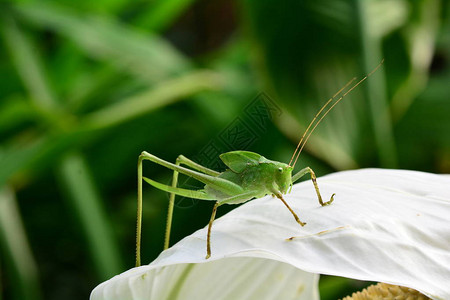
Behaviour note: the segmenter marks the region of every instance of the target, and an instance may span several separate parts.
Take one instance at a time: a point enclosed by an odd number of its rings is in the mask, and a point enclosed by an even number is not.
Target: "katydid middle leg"
[[[216,202],[213,208],[212,214],[208,225],[207,238],[207,254],[205,258],[206,259],[208,259],[211,255],[210,239],[211,233],[212,224],[215,218],[216,212],[219,205],[219,202]]]
[[[329,201],[325,202],[323,202],[317,183],[317,179],[315,174],[313,170],[309,167],[306,167],[294,175],[292,177],[292,183],[293,183],[305,175],[305,174],[310,173],[311,177],[319,202],[322,206],[328,205],[332,203],[334,199],[334,195],[333,193]]]
[[[208,175],[214,176],[216,177],[220,175],[220,173],[216,171],[210,169],[198,164],[182,155],[179,155],[176,160],[176,166],[183,164],[193,169]],[[172,219],[173,211],[174,207],[175,193],[170,193],[168,210],[166,224],[165,238],[164,245],[164,250],[169,248],[171,228]],[[177,187],[179,171],[174,170],[172,183],[172,187]]]
[[[255,195],[255,191],[247,191],[247,192],[226,198],[216,202],[213,208],[212,214],[208,225],[207,238],[207,254],[205,258],[206,259],[208,259],[211,255],[211,245],[210,247],[211,231],[212,225],[215,219],[217,209],[220,205],[225,204],[228,202],[230,203],[234,201],[244,200],[251,199]]]

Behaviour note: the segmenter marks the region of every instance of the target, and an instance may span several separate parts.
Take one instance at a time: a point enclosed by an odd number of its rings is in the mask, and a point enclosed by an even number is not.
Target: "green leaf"
[[[219,74],[209,71],[201,70],[192,72],[174,79],[165,81],[141,93],[128,98],[87,115],[82,120],[82,126],[86,126],[86,128],[93,129],[102,128],[112,126],[131,119],[145,114],[160,107],[167,105],[184,98],[205,90],[216,89],[222,85]]]
[[[144,27],[153,31],[159,31],[163,30],[174,21],[174,19],[180,15],[194,0],[158,0],[156,1],[152,1],[149,5],[150,7],[138,18],[137,22],[140,26]]]
[[[385,69],[380,69],[368,80],[364,84],[365,95],[369,103],[369,113],[373,127],[376,148],[381,166],[393,168],[397,166],[397,152],[394,138],[392,121],[389,109],[389,102],[386,85],[387,85],[386,74]],[[376,16],[372,12],[376,6],[381,6],[384,8],[385,1],[377,2],[356,0],[356,7],[355,16],[357,20],[357,25],[361,47],[361,53],[364,72],[368,75],[374,67],[383,59],[382,46],[382,40],[383,36],[376,32],[375,25]]]
[[[36,54],[36,50],[28,40],[24,33],[20,29],[13,18],[5,12],[1,13],[3,21],[2,27],[6,42],[9,49],[17,70],[32,99],[36,104],[44,109],[53,109],[55,105],[54,99],[50,89],[48,88],[49,84],[47,81],[40,57]]]
[[[93,15],[82,15],[68,8],[48,3],[41,2],[37,4],[22,4],[15,7],[18,13],[25,19],[45,28],[55,31],[73,40],[89,56],[110,62],[120,69],[148,81],[157,81],[182,72],[188,68],[189,64],[172,46],[163,39],[153,34],[138,32],[109,18]]]
[[[13,175],[29,166],[34,162],[36,158],[40,158],[45,157],[46,148],[47,149],[52,147],[54,140],[47,137],[41,138],[30,138],[23,141],[18,141],[6,146],[3,144],[0,152],[0,164],[3,168],[0,168],[0,186],[4,185]]]
[[[36,116],[36,112],[23,98],[19,97],[12,97],[8,99],[3,99],[2,103],[0,103],[0,134],[4,134],[3,133],[18,127],[23,124],[30,121],[34,120]]]

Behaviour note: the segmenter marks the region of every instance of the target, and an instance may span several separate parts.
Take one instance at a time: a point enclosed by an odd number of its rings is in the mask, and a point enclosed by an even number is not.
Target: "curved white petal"
[[[286,299],[319,300],[317,287],[318,275],[300,270],[291,265],[277,261],[258,258],[237,258],[226,258],[202,264],[188,264],[184,263],[166,266],[157,263],[132,269],[101,284],[91,293],[91,300],[105,299],[112,300],[132,299],[137,300],[157,299],[161,300],[168,299],[172,300],[181,299],[213,299],[217,300],[234,299]]]
[[[315,292],[315,279],[300,271],[294,271],[291,266],[307,272],[336,275],[364,280],[378,281],[410,287],[420,291],[434,299],[450,299],[450,183],[450,176],[399,170],[366,169],[336,173],[317,179],[324,200],[336,192],[335,200],[331,205],[323,207],[319,206],[312,183],[308,181],[295,185],[291,194],[284,197],[306,226],[300,228],[290,213],[277,198],[267,197],[248,202],[214,222],[212,233],[212,257],[205,261],[206,241],[206,230],[202,229],[187,237],[163,253],[150,265],[128,271],[98,286],[91,295],[91,299],[163,299],[174,290],[173,285],[183,272],[187,275],[180,294],[192,296],[179,299],[228,299],[245,298],[255,290],[255,285],[263,284],[273,295],[269,297],[255,296],[261,299],[290,299],[275,293],[289,292],[291,296],[296,286],[304,286],[304,299],[310,299]],[[273,284],[276,273],[285,274],[278,284]],[[216,287],[222,296],[209,297]],[[231,298],[225,294],[228,287],[235,293]],[[209,262],[196,265],[185,264]],[[138,279],[145,273],[145,279]],[[254,282],[244,278],[254,278]]]

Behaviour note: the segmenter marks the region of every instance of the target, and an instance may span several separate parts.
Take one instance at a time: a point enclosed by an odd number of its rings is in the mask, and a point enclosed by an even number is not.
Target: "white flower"
[[[215,221],[212,228],[212,257],[205,261],[206,241],[206,228],[195,232],[164,252],[150,265],[132,269],[101,284],[94,289],[91,295],[91,300],[108,299],[282,299],[319,299],[317,286],[318,274],[327,274],[364,280],[377,281],[413,288],[434,299],[450,299],[450,176],[399,170],[366,169],[336,173],[317,179],[323,198],[336,192],[335,200],[330,206],[320,207],[312,184],[309,180],[294,186],[293,191],[284,198],[307,225],[301,228],[280,200],[270,196],[250,201]]]

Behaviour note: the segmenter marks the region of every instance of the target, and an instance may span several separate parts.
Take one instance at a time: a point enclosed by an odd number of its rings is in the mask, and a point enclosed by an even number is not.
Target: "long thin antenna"
[[[297,154],[296,158],[292,167],[294,167],[298,159],[300,154],[307,142],[312,133],[315,129],[320,123],[323,119],[341,100],[354,89],[363,82],[374,73],[377,71],[380,66],[384,63],[384,59],[382,59],[382,60],[374,69],[358,82],[354,85],[339,98],[323,115],[317,122],[308,134],[301,147]],[[329,103],[332,99],[333,100],[335,96],[332,97],[321,109],[316,115],[313,120],[308,127],[308,128],[303,135],[300,141],[294,154],[295,156],[295,153],[299,147],[303,140],[310,127],[314,122],[318,116]],[[334,95],[338,94],[351,83],[354,79],[348,83],[337,93]],[[292,160],[291,158],[291,162],[288,164],[291,165]]]
[[[308,132],[310,128],[314,122],[320,114],[328,105],[332,100],[346,88],[355,80],[356,80],[356,77],[355,77],[348,82],[337,92],[326,102],[315,116],[308,126],[300,140],[293,154],[289,163],[290,166],[304,138]]]

